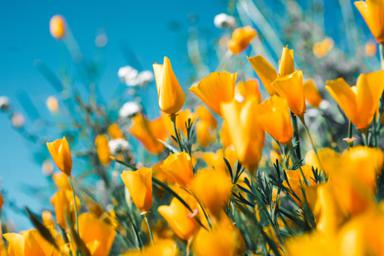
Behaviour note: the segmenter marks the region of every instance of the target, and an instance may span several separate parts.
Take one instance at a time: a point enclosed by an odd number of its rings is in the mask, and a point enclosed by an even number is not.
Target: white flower
[[[5,96],[0,96],[0,110],[4,110],[3,111],[8,109],[10,104],[9,98]]]
[[[109,147],[110,151],[113,155],[120,152],[125,151],[127,151],[130,147],[129,142],[127,140],[121,139],[114,139],[109,141]]]
[[[142,87],[143,86],[153,81],[154,77],[152,72],[148,70],[147,70],[140,72],[138,76],[139,83]]]
[[[134,68],[130,66],[125,66],[118,69],[118,76],[121,80],[123,82],[127,85],[130,86],[136,86],[137,84],[138,71]]]
[[[224,13],[219,13],[221,14],[216,15],[214,19],[214,25],[218,28],[231,28],[235,27],[236,23],[235,19],[234,17]]]
[[[119,113],[119,117],[122,118],[127,118],[141,111],[141,108],[138,103],[137,103],[133,101],[129,101],[131,102],[127,102],[120,108]]]

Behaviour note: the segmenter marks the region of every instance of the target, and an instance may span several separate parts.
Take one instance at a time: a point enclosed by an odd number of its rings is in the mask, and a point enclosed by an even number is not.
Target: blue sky
[[[21,91],[29,94],[39,109],[43,109],[46,97],[54,93],[51,87],[34,67],[35,60],[42,60],[54,70],[58,70],[68,67],[70,59],[64,46],[51,37],[48,30],[48,25],[50,17],[55,14],[64,15],[83,52],[90,57],[93,53],[95,35],[100,31],[105,31],[108,36],[109,43],[105,53],[105,74],[102,81],[102,92],[108,95],[110,86],[116,86],[119,82],[116,76],[117,69],[126,63],[121,50],[122,45],[128,45],[138,56],[144,68],[150,69],[153,62],[160,62],[164,55],[170,56],[176,68],[176,72],[182,73],[187,67],[185,56],[186,48],[186,34],[188,27],[188,18],[192,15],[198,15],[200,25],[211,31],[216,31],[212,23],[213,15],[226,10],[225,0],[195,0],[187,1],[165,0],[161,1],[155,0],[136,1],[128,0],[91,1],[87,0],[80,1],[70,0],[63,1],[33,0],[1,1],[0,9],[0,96],[5,95],[16,101],[16,97]],[[0,169],[1,185],[9,194],[10,198],[15,199],[19,205],[29,205],[37,209],[38,205],[32,201],[33,194],[26,195],[22,190],[25,184],[44,184],[45,181],[39,166],[34,163],[30,149],[31,145],[13,130],[4,115],[0,113]],[[28,222],[23,218],[8,211],[16,221],[16,228],[24,228]],[[170,29],[170,24],[175,22],[179,23],[179,29],[176,33]]]

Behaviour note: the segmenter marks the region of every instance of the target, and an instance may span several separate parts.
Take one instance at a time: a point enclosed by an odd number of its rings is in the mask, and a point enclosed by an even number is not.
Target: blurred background
[[[117,0],[107,1],[54,1],[50,0],[28,1],[16,0],[18,1],[1,1],[0,6],[0,95],[5,95],[22,110],[22,103],[31,98],[36,109],[28,109],[34,115],[50,115],[45,106],[46,98],[55,92],[52,87],[37,69],[36,63],[42,61],[53,70],[64,72],[69,69],[72,64],[70,55],[61,42],[56,41],[49,33],[49,19],[57,13],[64,16],[83,54],[90,56],[95,55],[103,61],[103,72],[100,83],[100,91],[107,99],[113,96],[113,89],[120,83],[117,73],[119,68],[130,62],[151,70],[153,62],[161,62],[164,55],[170,56],[177,72],[183,82],[183,70],[188,69],[188,61],[186,57],[187,35],[191,21],[202,25],[208,34],[220,32],[213,26],[213,18],[217,13],[226,11],[226,1],[210,0],[208,5],[206,0],[182,1],[167,0],[163,1],[150,0],[146,1]],[[46,182],[40,166],[36,162],[31,153],[32,145],[16,132],[8,121],[6,115],[0,115],[0,168],[1,186],[7,193],[8,197],[13,199],[21,206],[27,204],[33,207],[40,202],[34,201],[27,188],[31,184],[42,185]],[[10,212],[19,228],[30,224],[26,218]],[[101,34],[105,35],[108,42],[101,50],[95,46],[96,37]],[[27,123],[32,121],[27,119]]]
[[[228,37],[233,29],[221,29],[214,25],[214,16],[223,12],[234,15],[237,25],[250,25],[256,29],[259,35],[250,49],[242,55],[234,57],[226,68],[234,72],[239,65],[243,65],[246,55],[263,54],[276,65],[282,48],[285,44],[294,49],[297,63],[308,77],[314,78],[321,90],[325,81],[341,76],[352,82],[358,73],[378,67],[377,49],[361,18],[353,6],[353,0],[243,0],[239,1],[211,0],[176,1],[172,0],[158,1],[154,0],[138,1],[124,0],[98,1],[54,1],[42,0],[36,1],[16,0],[0,2],[0,96],[8,96],[15,110],[24,113],[26,125],[32,124],[31,132],[42,130],[51,123],[39,121],[47,116],[57,121],[46,108],[46,98],[57,93],[46,75],[46,70],[52,70],[61,77],[73,73],[74,67],[72,56],[63,43],[54,39],[49,32],[49,19],[56,14],[63,15],[82,55],[92,59],[98,76],[99,93],[105,101],[114,100],[126,88],[117,75],[120,66],[130,65],[140,70],[152,70],[153,62],[162,62],[163,56],[170,57],[178,79],[184,88],[188,88],[195,79],[215,69],[226,57],[220,50],[221,38]],[[32,208],[50,207],[43,205],[33,193],[38,193],[37,188],[44,189],[47,182],[41,170],[41,151],[34,142],[26,140],[11,124],[7,115],[0,114],[0,188],[5,192],[7,199],[20,206],[28,205]],[[146,88],[142,103],[151,118],[158,115],[155,84],[151,82]],[[29,220],[12,208],[5,210],[17,229],[29,226]],[[249,76],[255,76],[248,64]]]

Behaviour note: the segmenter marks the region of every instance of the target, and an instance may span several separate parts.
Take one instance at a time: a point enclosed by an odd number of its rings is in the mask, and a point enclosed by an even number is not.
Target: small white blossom
[[[142,87],[143,86],[153,81],[154,77],[153,73],[151,71],[147,70],[140,72],[138,76],[139,83]]]
[[[133,101],[129,101],[131,102],[127,102],[120,108],[119,113],[119,117],[122,118],[126,118],[130,117],[135,114],[141,111],[141,108],[138,103],[137,103]]]
[[[123,82],[127,85],[130,86],[135,86],[137,82],[136,82],[138,74],[138,71],[134,68],[130,66],[125,66],[118,69],[118,76],[121,80]]]
[[[214,25],[218,28],[231,28],[235,27],[236,23],[235,19],[234,17],[224,13],[219,13],[221,14],[216,15],[214,19]]]
[[[4,96],[0,96],[0,110],[4,110],[3,111],[8,109],[10,105],[10,102],[8,97]]]
[[[123,151],[125,151],[129,150],[130,146],[128,141],[123,139],[114,139],[109,141],[109,147],[110,151],[113,155]]]

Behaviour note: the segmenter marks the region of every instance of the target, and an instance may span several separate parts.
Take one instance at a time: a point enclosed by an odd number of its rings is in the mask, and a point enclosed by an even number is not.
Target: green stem
[[[294,130],[294,134],[295,140],[297,144],[296,149],[296,156],[300,162],[301,158],[302,160],[301,154],[300,139],[299,135],[298,124],[296,115],[291,112],[292,121],[293,121]]]
[[[79,227],[78,216],[78,212],[76,198],[76,194],[73,182],[73,178],[72,175],[69,179],[71,188],[72,189],[73,201],[74,205],[75,219],[75,223],[77,232],[79,232]]]
[[[317,148],[315,145],[315,144],[311,135],[309,129],[304,120],[304,118],[300,118],[300,120],[302,123],[306,133],[310,141],[311,146],[315,153],[316,157],[318,161],[319,166],[324,172],[324,169],[322,165],[321,160],[318,153]]]
[[[152,231],[150,226],[149,221],[147,217],[147,212],[145,212],[144,214],[143,212],[143,217],[145,222],[147,226],[148,231],[150,240],[152,245],[153,241],[153,236]]]
[[[379,44],[379,51],[380,65],[382,70],[384,70],[384,48],[383,44]]]
[[[176,141],[178,143],[180,151],[183,151],[183,148],[180,138],[177,128],[176,119],[176,114],[171,114],[170,116],[172,124],[173,124],[173,128],[175,133]]]

